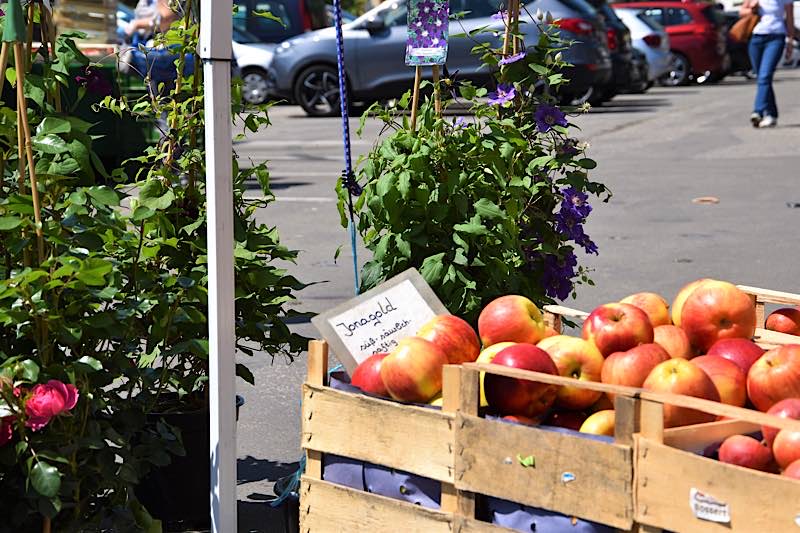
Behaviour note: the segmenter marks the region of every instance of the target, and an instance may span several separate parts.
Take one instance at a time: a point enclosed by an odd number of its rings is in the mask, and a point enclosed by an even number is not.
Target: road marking
[[[286,196],[277,196],[274,201],[281,202],[310,203],[335,203],[338,199],[331,197],[308,197]],[[263,194],[259,193],[245,193],[245,198],[264,198]]]
[[[291,155],[269,156],[260,155],[256,156],[241,157],[244,159],[251,159],[255,161],[305,161],[309,162],[322,161],[342,161],[342,155],[334,156],[299,155]]]
[[[342,147],[342,140],[253,140],[234,144],[234,148],[252,148],[275,147],[290,147],[295,146],[307,148],[320,147]],[[359,145],[368,146],[374,143],[371,141],[360,139],[351,139],[351,145]]]

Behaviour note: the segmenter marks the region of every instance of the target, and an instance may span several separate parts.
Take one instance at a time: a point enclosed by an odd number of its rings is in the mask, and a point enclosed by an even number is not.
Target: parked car
[[[652,87],[653,83],[649,77],[649,64],[646,55],[637,49],[633,48],[632,51],[631,77],[628,85],[625,87],[624,92],[634,94],[640,94],[644,93]]]
[[[606,0],[587,0],[597,11],[602,18],[606,28],[607,45],[611,54],[612,68],[612,77],[608,83],[597,86],[589,100],[592,104],[597,105],[612,99],[617,94],[628,90],[639,81],[633,78],[637,76],[633,63],[631,37],[629,29],[610,6]]]
[[[414,69],[404,65],[404,55],[407,33],[405,0],[388,0],[350,23],[343,25],[345,44],[345,67],[352,101],[380,100],[398,97],[413,85]],[[298,103],[310,116],[328,116],[338,114],[338,82],[336,64],[335,32],[332,27],[297,36],[282,43],[276,48],[269,72],[270,91],[274,96]],[[534,43],[537,30],[529,14],[539,8],[550,13],[557,19],[562,37],[575,43],[564,51],[564,59],[574,65],[565,74],[571,81],[563,98],[571,99],[587,93],[595,85],[608,82],[611,74],[611,66],[604,28],[594,9],[582,0],[534,0],[521,18],[529,23],[522,25],[522,30],[528,32],[529,42]],[[470,53],[476,41],[487,42],[499,47],[504,29],[503,21],[490,18],[502,7],[503,0],[451,0],[450,12],[466,12],[465,18],[450,23],[450,35],[447,68],[457,80],[469,80],[482,85],[490,83],[490,72],[481,66],[479,59]],[[457,36],[483,27],[493,30],[469,38]]]
[[[660,79],[660,83],[667,86],[683,85],[693,79],[700,81],[721,79],[727,72],[726,38],[723,13],[717,5],[705,1],[651,0],[652,1],[620,3],[613,6],[640,10],[655,20],[665,28],[668,34],[673,55],[673,64],[669,73]]]
[[[654,82],[669,72],[672,62],[670,47],[669,36],[663,27],[645,13],[639,10],[625,7],[616,7],[615,12],[630,30],[633,48],[641,52],[646,56],[649,68],[648,76],[649,82]]]
[[[242,96],[246,103],[258,105],[264,103],[268,97],[267,73],[277,44],[260,42],[259,38],[250,33],[234,27],[232,48],[242,79]]]
[[[259,42],[268,43],[278,43],[287,39],[303,33],[323,28],[329,25],[328,14],[324,0],[233,0],[236,7],[233,17],[234,28],[247,32],[258,38]],[[280,23],[258,14],[266,12],[279,19]]]
[[[328,19],[327,26],[334,26],[334,7],[329,4],[325,4],[326,12]],[[351,13],[346,10],[342,10],[342,17],[343,23],[349,23],[354,21],[357,17]]]

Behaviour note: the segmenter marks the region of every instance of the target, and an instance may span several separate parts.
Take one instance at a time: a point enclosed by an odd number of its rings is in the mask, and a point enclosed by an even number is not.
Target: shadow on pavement
[[[297,507],[292,508],[293,514],[290,509],[286,504],[276,508],[271,507],[269,501],[258,502],[252,501],[245,502],[238,501],[238,533],[294,533],[298,532],[297,515]]]
[[[237,461],[237,484],[242,484],[260,481],[275,481],[281,478],[292,474],[296,472],[299,466],[299,462],[285,463],[261,459],[257,459],[251,456],[248,456]]]

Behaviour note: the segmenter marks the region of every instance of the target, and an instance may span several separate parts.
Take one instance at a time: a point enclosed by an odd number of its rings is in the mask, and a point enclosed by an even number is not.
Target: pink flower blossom
[[[9,417],[0,418],[0,446],[3,446],[8,443],[12,439],[13,435],[13,428],[14,416],[7,416]]]
[[[34,386],[25,406],[28,419],[25,425],[34,431],[38,431],[49,423],[52,418],[70,410],[75,407],[79,395],[76,387],[70,384],[65,384],[57,380],[51,380],[44,384],[38,384]]]

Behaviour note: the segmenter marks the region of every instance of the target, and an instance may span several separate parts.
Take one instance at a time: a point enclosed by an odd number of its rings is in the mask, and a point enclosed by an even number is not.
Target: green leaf
[[[286,28],[285,22],[280,18],[268,11],[257,11],[253,10],[253,15],[270,20],[276,22],[282,26],[282,27]]]
[[[21,377],[25,380],[33,383],[37,382],[39,374],[39,367],[37,363],[29,359],[27,359],[19,363],[20,368],[21,372]]]
[[[438,285],[444,275],[445,269],[443,261],[445,255],[444,252],[426,257],[420,268],[420,273],[427,282],[432,285]]]
[[[43,461],[39,461],[34,466],[30,474],[30,480],[33,487],[39,494],[48,498],[52,498],[58,495],[61,484],[60,473],[55,467]]]
[[[4,216],[0,218],[0,231],[5,231],[13,229],[17,227],[22,223],[22,219],[18,217],[12,216]]]
[[[85,365],[89,367],[95,371],[99,371],[103,369],[102,365],[100,361],[92,357],[88,356],[84,356],[77,360],[77,364],[78,363]]]
[[[85,260],[76,274],[77,279],[90,286],[101,286],[106,284],[105,275],[112,271],[113,265],[107,261],[99,259],[90,258],[90,259]]]
[[[526,468],[535,468],[535,456],[531,455],[524,457],[521,456],[521,454],[517,454],[517,459],[520,465]]]
[[[72,125],[70,121],[60,118],[52,116],[47,116],[42,121],[37,128],[36,131],[37,136],[50,134],[71,133]]]
[[[485,198],[480,198],[474,205],[476,212],[480,215],[482,219],[496,220],[505,218],[505,213],[503,210],[490,200]]]
[[[87,189],[86,191],[90,197],[103,206],[119,206],[119,195],[113,190],[106,186],[94,186]]]
[[[37,150],[44,153],[57,155],[66,152],[68,147],[66,142],[60,137],[54,134],[45,134],[47,135],[33,137],[32,140],[33,147]]]
[[[238,363],[235,365],[236,369],[236,375],[241,378],[248,383],[252,385],[256,384],[254,376],[250,370],[243,364]]]
[[[407,171],[402,171],[398,177],[397,187],[403,199],[407,200],[409,195],[411,179],[411,174]]]
[[[577,165],[585,169],[593,169],[597,167],[597,163],[593,160],[591,159],[585,158],[577,161],[576,162]]]

